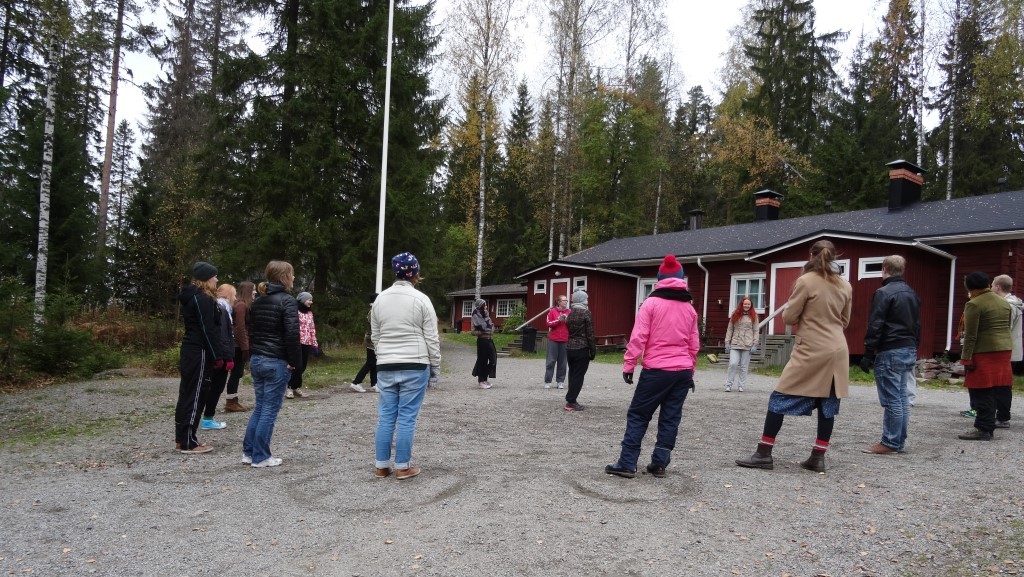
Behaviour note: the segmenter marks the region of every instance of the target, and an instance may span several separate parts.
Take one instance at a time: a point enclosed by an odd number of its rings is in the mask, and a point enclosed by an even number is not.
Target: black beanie
[[[965,285],[968,290],[975,290],[989,288],[991,283],[989,276],[985,273],[980,271],[976,271],[969,274],[965,278]]]
[[[193,278],[202,281],[207,281],[217,275],[218,273],[217,269],[212,265],[206,262],[200,261],[193,264]]]

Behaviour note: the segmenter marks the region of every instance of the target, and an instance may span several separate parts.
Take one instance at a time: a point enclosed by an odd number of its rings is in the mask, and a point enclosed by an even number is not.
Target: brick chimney
[[[784,195],[769,189],[754,193],[755,201],[755,221],[761,221],[778,220],[781,202]]]
[[[697,209],[689,211],[689,230],[696,230],[702,228],[702,220],[705,213],[703,210]]]
[[[897,211],[914,204],[920,202],[924,170],[908,161],[900,159],[886,164],[889,169],[889,176],[890,182],[888,208],[889,212]]]

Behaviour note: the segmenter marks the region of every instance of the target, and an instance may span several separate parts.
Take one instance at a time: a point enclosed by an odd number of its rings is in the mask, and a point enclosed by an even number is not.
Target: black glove
[[[966,372],[971,372],[977,369],[977,367],[974,363],[973,361],[961,361],[961,362]]]
[[[633,384],[633,372],[623,372],[622,374],[624,382],[628,384]]]
[[[863,355],[859,361],[858,364],[862,371],[866,373],[870,373],[874,363],[874,358],[867,355]]]
[[[590,352],[588,356],[589,356],[589,360],[592,361],[596,358],[596,353],[592,352]]]

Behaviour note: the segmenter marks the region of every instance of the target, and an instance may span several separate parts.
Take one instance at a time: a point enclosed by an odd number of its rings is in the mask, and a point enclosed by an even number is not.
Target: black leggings
[[[366,360],[364,364],[360,369],[352,383],[355,384],[361,384],[368,372],[370,376],[370,384],[375,387],[377,383],[376,356],[374,349],[366,348]]]
[[[835,418],[825,418],[822,413],[822,409],[819,402],[817,416],[818,416],[817,427],[817,439],[822,441],[829,442],[833,432],[834,426]],[[763,435],[770,438],[775,438],[781,430],[785,415],[768,411],[765,420]]]

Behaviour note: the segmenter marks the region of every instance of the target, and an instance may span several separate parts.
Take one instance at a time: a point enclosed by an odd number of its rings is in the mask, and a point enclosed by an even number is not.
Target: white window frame
[[[643,278],[638,280],[638,290],[636,306],[638,310],[643,301],[647,298],[654,289],[658,281],[656,278]]]
[[[588,289],[588,276],[577,276],[579,277],[574,277],[572,285],[572,291],[580,290],[587,291]]]
[[[462,318],[472,317],[473,307],[473,302],[475,301],[469,300],[464,300],[462,303]]]
[[[850,259],[842,259],[840,260],[834,260],[835,263],[840,266],[840,276],[845,280],[849,282],[850,278],[850,267],[851,263]]]
[[[547,280],[534,280],[534,294],[547,294]]]
[[[507,318],[511,316],[512,312],[522,301],[519,299],[498,299],[495,305],[495,317],[502,318]],[[505,311],[503,314],[502,312],[503,305],[505,307]]]
[[[858,280],[869,278],[882,278],[883,275],[881,265],[886,257],[867,257],[859,259],[858,265]],[[871,271],[867,270],[867,265],[873,265],[876,264],[880,266],[877,271]]]
[[[763,315],[766,309],[766,304],[765,299],[767,284],[767,275],[764,273],[739,273],[731,275],[730,286],[730,294],[728,306],[726,308],[726,314],[729,316],[739,303],[739,299],[743,296],[751,296],[749,290],[749,281],[754,280],[760,281],[760,292],[757,299],[751,298],[754,303],[754,309],[759,315]],[[747,283],[747,290],[742,292],[738,290],[738,281],[743,281]],[[761,307],[757,306],[759,299]]]

